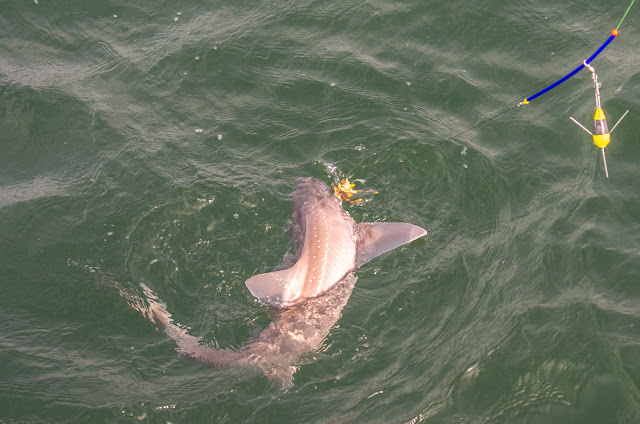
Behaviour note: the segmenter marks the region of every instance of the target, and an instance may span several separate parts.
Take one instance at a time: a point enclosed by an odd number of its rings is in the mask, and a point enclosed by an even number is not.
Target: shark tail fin
[[[248,279],[245,283],[251,294],[257,298],[261,303],[270,305],[279,308],[286,307],[285,300],[290,289],[287,283],[291,281],[296,271],[295,265],[287,269],[260,274],[254,276]]]
[[[172,315],[168,312],[164,303],[143,283],[139,283],[144,292],[149,307],[147,313],[150,320],[155,324],[158,320],[164,327],[164,332],[176,342],[179,353],[200,362],[219,368],[226,368],[240,365],[239,361],[243,358],[242,352],[237,351],[213,349],[204,345],[200,345],[200,339],[196,337],[189,335],[186,330],[173,323]]]
[[[420,227],[409,223],[391,222],[381,222],[377,223],[363,223],[357,225],[356,232],[358,239],[356,266],[360,266],[380,255],[410,242],[427,234],[427,231]]]

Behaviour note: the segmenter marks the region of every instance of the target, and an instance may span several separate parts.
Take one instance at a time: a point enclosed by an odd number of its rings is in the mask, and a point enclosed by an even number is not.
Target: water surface
[[[586,71],[543,97],[430,150],[424,150],[491,117],[571,71],[605,40],[629,4],[533,2],[308,1],[290,2],[61,2],[0,2],[0,320],[0,423],[68,422],[239,423],[290,422],[453,423],[631,423],[640,422],[640,204],[638,187],[640,151],[640,59],[639,8],[631,9],[616,40],[593,63],[602,83],[603,106],[611,125],[630,108],[607,150],[610,178],[606,180],[598,150],[568,116],[589,124],[593,113],[593,87]],[[331,182],[327,164],[379,191],[372,200],[348,209],[356,221],[409,221],[430,231],[424,243],[406,246],[365,265],[341,318],[317,352],[301,358],[293,387],[279,390],[258,369],[211,369],[178,356],[173,342],[135,308],[144,307],[140,282],[152,288],[189,332],[222,349],[240,346],[269,323],[274,311],[255,303],[243,281],[278,264],[287,250],[291,192],[298,176],[311,176]],[[402,160],[406,164],[372,178]]]

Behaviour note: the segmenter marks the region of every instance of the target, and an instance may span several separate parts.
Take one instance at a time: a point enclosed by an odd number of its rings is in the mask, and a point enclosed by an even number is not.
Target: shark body
[[[325,183],[311,178],[300,178],[291,196],[294,204],[292,213],[293,225],[291,237],[294,254],[289,267],[249,278],[245,283],[250,292],[261,302],[279,308],[274,320],[260,335],[237,350],[214,349],[199,344],[199,339],[187,334],[186,330],[175,325],[165,307],[147,287],[143,286],[149,305],[149,314],[152,320],[158,319],[164,326],[165,332],[177,342],[179,352],[195,360],[217,367],[259,365],[268,376],[287,384],[291,382],[297,358],[319,346],[337,321],[350,296],[357,277],[352,273],[355,269],[381,254],[426,235],[425,229],[406,223],[355,223]]]

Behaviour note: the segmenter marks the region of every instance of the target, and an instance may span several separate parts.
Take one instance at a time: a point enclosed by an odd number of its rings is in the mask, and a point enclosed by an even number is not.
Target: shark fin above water
[[[378,223],[365,223],[357,224],[356,231],[358,242],[356,261],[356,267],[360,267],[376,257],[380,255],[403,245],[411,242],[427,234],[427,231],[420,227],[412,224],[400,222],[380,222]]]
[[[275,306],[280,306],[283,299],[287,298],[287,292],[290,286],[288,282],[294,280],[297,270],[295,265],[290,268],[256,275],[248,279],[245,284],[253,296],[260,300],[261,303],[268,304]]]

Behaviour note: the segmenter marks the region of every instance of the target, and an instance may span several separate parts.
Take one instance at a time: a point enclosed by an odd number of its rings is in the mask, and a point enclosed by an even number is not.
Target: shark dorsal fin
[[[427,231],[420,227],[409,223],[393,222],[381,222],[377,223],[362,223],[357,225],[356,232],[358,239],[356,266],[358,267],[368,262],[374,258],[382,254],[414,240],[427,234]]]

